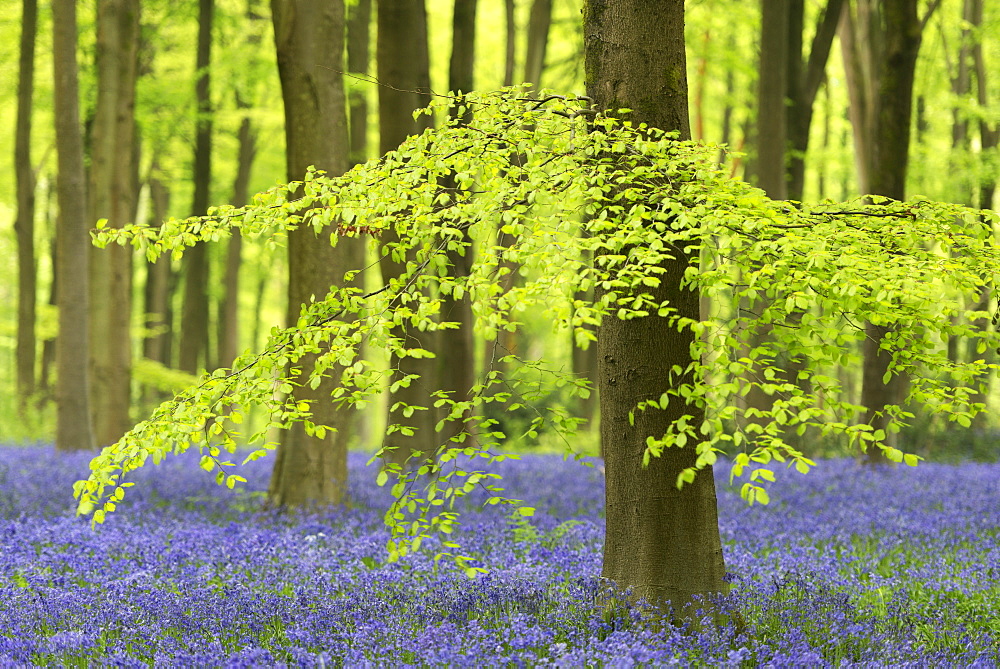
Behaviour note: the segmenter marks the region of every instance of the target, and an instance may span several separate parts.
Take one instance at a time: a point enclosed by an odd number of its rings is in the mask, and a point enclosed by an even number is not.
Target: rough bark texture
[[[194,162],[194,191],[191,216],[205,215],[210,203],[211,171],[212,113],[210,94],[210,70],[214,0],[199,0],[199,28],[196,61],[198,76],[196,87],[197,113]],[[207,250],[204,243],[199,243],[189,249],[185,255],[184,296],[182,315],[179,365],[181,369],[193,373],[210,366],[208,357],[209,327],[209,304],[207,290],[209,275]]]
[[[271,0],[272,16],[285,112],[287,175],[290,180],[302,179],[310,165],[339,176],[347,169],[349,148],[346,101],[342,76],[345,15],[343,0]],[[296,507],[338,504],[345,499],[347,478],[346,459],[350,413],[336,409],[330,397],[338,383],[328,375],[315,390],[304,384],[294,391],[295,399],[310,402],[314,422],[333,428],[321,439],[307,435],[301,422],[283,432],[269,488],[269,498],[273,505]],[[289,233],[288,323],[293,324],[299,317],[301,307],[314,295],[320,300],[348,269],[362,267],[363,247],[360,241],[341,238],[334,248],[327,232],[318,237],[309,226]],[[315,358],[307,354],[296,365],[308,376]]]
[[[138,0],[100,0],[97,7],[97,40],[96,45],[97,97],[91,135],[89,221],[107,218],[109,227],[119,227],[134,221],[138,187],[136,168],[135,94],[138,64],[140,9]],[[94,414],[95,435],[100,445],[112,444],[133,426],[130,417],[131,393],[131,338],[132,248],[112,245],[104,249],[92,248],[90,268],[91,386],[91,407]]]
[[[412,111],[428,103],[429,78],[425,5],[423,0],[381,0],[377,6],[377,56],[379,87],[379,125],[381,154],[393,150],[408,136],[422,131],[429,121],[428,116],[414,122]],[[389,395],[388,425],[403,425],[416,429],[413,437],[405,437],[397,432],[387,436],[383,445],[387,449],[385,461],[390,464],[404,464],[412,455],[433,453],[438,443],[434,428],[436,421],[430,394],[437,386],[437,361],[433,359],[399,358],[393,354],[389,367],[400,377],[411,374],[420,375],[419,379]],[[411,332],[399,327],[393,335],[403,340],[405,348],[420,348],[436,351],[437,338],[433,332]],[[405,266],[386,255],[384,245],[380,250],[380,266],[384,283],[388,283],[403,274]],[[415,411],[409,419],[403,416],[400,404],[429,408],[423,411]],[[381,238],[385,244],[396,240],[388,230]]]
[[[668,449],[645,468],[641,465],[647,435],[660,435],[682,414],[701,416],[699,408],[673,404],[664,412],[638,412],[633,426],[627,416],[637,402],[658,397],[673,365],[686,366],[690,361],[691,332],[679,333],[658,316],[622,322],[612,317],[604,320],[598,332],[602,446],[604,450],[606,474],[606,535],[602,576],[659,607],[673,606],[675,616],[681,616],[696,596],[725,592],[725,570],[718,526],[715,486],[711,468],[703,469],[692,482],[677,490],[677,474],[697,460],[693,443],[679,449]],[[600,109],[632,108],[632,120],[689,136],[684,35],[684,4],[682,0],[587,0],[584,10],[585,64],[587,92]],[[695,258],[681,257],[667,263],[656,298],[670,301],[682,317],[699,318],[699,295],[679,287],[683,271]]]
[[[95,447],[89,398],[88,328],[88,264],[90,243],[89,228],[86,216],[86,188],[78,97],[76,0],[52,0],[55,132],[58,158],[58,200],[60,213],[56,228],[56,271],[59,306],[59,333],[56,345],[57,386],[56,390],[57,408],[56,448],[60,450],[89,450]]]
[[[20,45],[17,112],[15,135],[15,174],[17,194],[17,213],[14,225],[17,243],[18,267],[18,295],[16,357],[17,390],[21,409],[25,407],[27,400],[34,392],[37,343],[36,334],[36,303],[37,281],[34,239],[35,181],[31,161],[31,117],[33,102],[34,57],[37,27],[37,0],[23,0]]]

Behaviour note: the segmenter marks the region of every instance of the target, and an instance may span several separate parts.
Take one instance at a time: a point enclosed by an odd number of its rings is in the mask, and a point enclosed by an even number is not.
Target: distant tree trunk
[[[212,112],[210,93],[210,70],[214,0],[199,0],[199,26],[196,65],[197,73],[196,90],[197,112],[194,163],[194,193],[191,214],[197,216],[206,214],[210,201],[211,174]],[[184,280],[184,296],[182,314],[179,365],[182,370],[192,373],[211,366],[208,355],[209,327],[209,305],[207,289],[209,282],[209,269],[207,249],[204,243],[198,243],[189,249],[185,255]]]
[[[271,0],[272,15],[285,114],[287,175],[290,181],[302,179],[310,165],[324,170],[333,177],[347,170],[349,149],[346,102],[342,71],[345,28],[344,0]],[[346,460],[350,412],[338,410],[330,397],[337,386],[338,371],[332,369],[315,390],[304,383],[294,390],[295,399],[309,402],[315,423],[333,428],[322,439],[307,435],[301,422],[283,432],[269,488],[269,501],[276,506],[299,507],[342,503],[346,494],[347,476]],[[298,320],[301,308],[314,295],[321,300],[335,283],[342,281],[345,270],[362,267],[363,242],[342,237],[332,246],[330,231],[318,236],[307,226],[289,233],[288,324],[292,325]],[[311,353],[299,360],[300,378],[308,375],[317,357]]]
[[[358,0],[347,7],[347,66],[348,72],[359,77],[363,80],[367,80],[369,71],[371,8],[371,0]],[[350,145],[350,166],[364,163],[367,159],[368,101],[366,89],[357,81],[352,81],[348,89]]]
[[[788,89],[788,30],[790,6],[795,3],[787,0],[762,0],[760,63],[758,83],[757,146],[757,159],[756,168],[757,186],[763,189],[770,198],[779,200],[786,199],[785,162],[787,139],[785,102]]]
[[[413,110],[426,106],[429,100],[429,65],[425,7],[424,0],[379,0],[377,7],[377,51],[379,111],[380,150],[383,154],[396,148],[407,136],[421,132],[430,121],[426,116],[415,122],[412,116]],[[394,379],[410,375],[420,376],[407,387],[401,387],[389,394],[387,426],[400,425],[415,429],[413,437],[405,437],[398,432],[386,436],[383,446],[386,450],[385,463],[403,465],[409,458],[432,454],[438,444],[434,429],[436,420],[430,394],[436,387],[437,360],[425,358],[401,358],[392,354],[389,366]],[[386,245],[398,240],[391,231],[383,234],[379,261],[384,283],[388,284],[402,276],[406,264],[396,262],[387,254]],[[433,332],[412,332],[403,327],[395,328],[392,334],[404,342],[405,348],[420,348],[436,351],[437,338]],[[417,409],[409,419],[403,415],[403,405],[425,407],[426,411]]]
[[[17,213],[14,225],[18,252],[18,310],[16,354],[17,376],[17,391],[21,410],[25,409],[28,399],[35,391],[37,341],[36,336],[36,306],[37,280],[34,239],[35,191],[35,180],[31,162],[31,134],[33,98],[34,59],[37,25],[37,0],[23,0],[21,28],[15,149],[15,177],[17,185]]]
[[[504,0],[505,18],[505,53],[503,86],[510,86],[514,84],[514,73],[516,65],[516,39],[517,31],[516,27],[515,8],[515,0]]]
[[[859,150],[859,177],[865,193],[903,200],[908,162],[915,68],[920,46],[922,30],[930,14],[922,20],[917,15],[917,0],[860,0],[856,17],[846,10],[841,32],[844,43],[845,63],[856,146]],[[863,348],[862,405],[866,407],[865,420],[877,430],[886,428],[887,420],[884,411],[887,405],[902,401],[906,385],[905,377],[897,372],[884,384],[883,377],[888,372],[891,355],[879,346],[891,329],[886,326],[867,324]],[[869,449],[866,460],[874,465],[886,461],[880,449]],[[891,446],[893,435],[887,435]]]
[[[56,268],[59,302],[59,332],[56,347],[57,383],[56,395],[57,407],[56,448],[60,450],[93,450],[95,445],[89,399],[90,395],[88,349],[88,262],[90,245],[89,226],[86,217],[86,187],[78,96],[77,53],[77,24],[75,0],[52,0],[55,127],[58,159],[58,198],[60,214],[57,221],[56,244]]]
[[[442,295],[441,321],[458,323],[459,328],[440,330],[436,348],[438,368],[437,372],[439,389],[449,394],[450,398],[457,401],[466,401],[475,382],[475,358],[471,296],[467,292],[458,300],[452,295]],[[467,93],[473,90],[473,72],[475,49],[476,10],[477,0],[454,0],[452,43],[449,72],[449,90],[454,93]],[[460,240],[463,245],[462,250],[448,250],[446,254],[454,278],[466,277],[470,274],[473,262],[473,248],[471,238],[467,229],[461,232]],[[466,428],[465,423],[452,425],[443,436],[449,438]],[[441,186],[455,194],[458,184],[449,178]],[[445,419],[450,412],[450,407],[444,406],[436,419]],[[451,111],[453,117],[457,115],[457,108],[453,107]],[[467,122],[471,115],[467,114],[461,121]],[[455,445],[466,444],[464,439]]]
[[[983,0],[967,0],[968,20],[973,32],[977,37],[972,46],[973,67],[975,72],[977,101],[981,109],[987,109],[988,100],[987,91],[987,70],[982,46]],[[979,121],[981,155],[990,155],[995,153],[1000,142],[1000,123],[991,124],[981,117]],[[982,209],[993,209],[996,186],[996,178],[989,176],[979,185],[978,206]],[[987,312],[994,297],[995,286],[986,285],[981,289],[974,310]],[[970,400],[987,406],[989,399],[991,374],[987,373],[980,380],[981,386]],[[970,345],[968,354],[969,358],[987,361],[995,354],[991,352],[979,353]],[[989,416],[988,410],[976,415],[973,425],[978,430],[984,429]],[[982,332],[991,326],[989,319],[984,318],[976,321],[976,325]]]
[[[49,290],[47,304],[54,309],[58,309],[58,269],[56,236],[58,224],[53,221],[53,209],[52,202],[54,193],[57,188],[55,176],[50,176],[45,182],[43,214],[44,228],[48,238],[46,249],[49,257],[52,274]],[[56,362],[56,337],[50,337],[43,340],[42,347],[41,366],[38,387],[41,396],[36,406],[40,407],[53,399],[53,393],[51,381],[52,370]]]
[[[826,68],[833,41],[843,12],[844,0],[827,0],[824,10],[817,22],[808,55],[802,54],[803,16],[803,0],[793,0],[788,29],[789,68],[786,113],[786,128],[790,152],[787,162],[787,198],[800,202],[803,198],[806,153],[808,149],[811,125],[816,97],[825,77]]]
[[[147,261],[144,297],[145,325],[149,332],[143,341],[143,356],[167,366],[171,366],[171,337],[173,321],[173,312],[170,301],[172,278],[171,265],[169,256],[162,256],[152,263]],[[169,207],[170,192],[166,185],[157,177],[159,167],[155,159],[147,182],[150,201],[150,226],[159,226],[166,218]]]
[[[718,525],[715,487],[711,466],[700,471],[693,482],[677,489],[677,474],[696,463],[695,444],[667,449],[643,468],[646,436],[664,434],[669,425],[685,414],[693,416],[696,426],[703,414],[700,408],[672,402],[666,411],[637,412],[633,425],[628,416],[638,401],[659,397],[673,365],[688,366],[693,333],[679,332],[663,318],[653,316],[626,321],[606,317],[598,330],[601,424],[606,473],[606,533],[602,575],[623,588],[631,588],[633,596],[661,607],[673,606],[675,617],[686,617],[694,596],[726,592],[725,569]],[[652,3],[639,0],[588,0],[584,6],[585,69],[587,92],[599,109],[632,108],[631,120],[690,136],[684,42],[684,2],[676,0]],[[681,317],[699,319],[699,296],[679,285],[685,269],[699,259],[682,256],[665,264],[662,285],[653,291],[655,300],[668,300]]]
[[[239,354],[239,305],[242,235],[235,229],[227,245],[223,286],[223,297],[219,306],[219,322],[218,365],[222,367],[229,367]],[[257,150],[256,131],[249,116],[243,116],[238,133],[239,147],[238,151],[237,174],[234,181],[232,202],[233,206],[242,207],[248,202],[250,176],[253,163]],[[244,102],[238,101],[237,107],[247,107]]]
[[[119,227],[134,221],[138,187],[136,169],[135,118],[134,114],[138,59],[140,8],[138,0],[100,0],[97,5],[97,39],[96,46],[97,98],[91,134],[89,220],[107,219],[109,227]],[[91,248],[90,283],[91,404],[97,441],[101,446],[115,442],[131,428],[131,334],[132,248],[115,244],[102,249]]]
[[[529,17],[525,63],[524,68],[524,81],[532,84],[534,92],[541,87],[551,23],[552,0],[533,0]]]

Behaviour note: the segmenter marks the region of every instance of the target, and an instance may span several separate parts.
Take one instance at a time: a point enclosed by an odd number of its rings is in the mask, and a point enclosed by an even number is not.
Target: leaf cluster
[[[812,205],[770,201],[762,192],[720,173],[713,159],[717,151],[628,120],[628,111],[597,115],[587,100],[552,95],[530,100],[510,90],[462,97],[473,118],[408,138],[398,149],[335,178],[313,169],[302,180],[258,194],[247,207],[216,207],[205,217],[95,232],[98,244],[130,244],[151,258],[180,255],[194,243],[224,239],[238,228],[244,237],[280,246],[294,228],[337,229],[330,242],[368,232],[380,252],[407,266],[400,277],[367,294],[355,286],[358,267],[303,309],[297,322],[273,330],[264,351],[243,355],[230,370],[217,370],[154,411],[152,416],[94,459],[90,479],[75,484],[81,510],[100,522],[123,492],[128,472],[194,446],[203,452],[203,466],[231,487],[238,479],[223,454],[235,452],[243,406],[264,406],[271,420],[262,432],[239,439],[261,444],[247,459],[266,455],[265,430],[303,420],[308,431],[321,435],[330,427],[312,423],[309,403],[294,401],[295,387],[333,374],[340,383],[330,399],[346,408],[363,406],[383,390],[417,381],[394,370],[377,369],[360,354],[363,342],[407,358],[433,355],[404,345],[397,326],[425,332],[458,326],[441,318],[441,298],[469,296],[481,335],[518,328],[518,314],[533,308],[587,347],[604,319],[660,318],[665,326],[694,332],[689,365],[675,367],[656,395],[638,399],[633,413],[682,405],[687,413],[663,434],[647,435],[646,459],[678,447],[697,449],[697,466],[678,475],[679,487],[726,449],[737,448],[734,477],[746,476],[744,498],[766,504],[771,460],[807,471],[814,463],[787,442],[789,434],[810,429],[839,434],[862,448],[883,448],[891,459],[915,464],[916,458],[884,446],[885,433],[860,420],[861,408],[851,403],[833,369],[854,359],[868,322],[889,328],[880,345],[892,358],[888,373],[910,377],[908,403],[919,403],[964,425],[982,408],[971,397],[993,363],[948,361],[943,340],[954,335],[975,341],[980,352],[999,344],[997,334],[981,324],[991,314],[960,309],[960,297],[992,286],[1000,266],[992,229],[993,215],[933,201],[895,202],[881,199]],[[402,557],[431,533],[449,534],[457,521],[457,500],[485,487],[487,504],[510,504],[525,515],[531,511],[503,495],[488,467],[501,436],[483,409],[512,399],[509,382],[490,369],[465,401],[437,391],[431,398],[448,416],[436,426],[443,436],[437,457],[404,470],[387,467],[378,482],[395,481],[386,521],[393,531],[389,557]],[[683,317],[659,288],[680,266],[681,288],[708,296],[715,308],[699,320]],[[448,253],[476,256],[468,277],[452,273]],[[904,405],[887,407],[888,430],[897,430],[910,415]],[[526,360],[584,394],[586,381]],[[767,407],[747,407],[738,400],[755,388],[771,399]],[[575,422],[566,415],[544,415],[562,435],[571,433]],[[520,267],[525,280],[507,289],[506,274]],[[299,368],[307,352],[314,365]],[[390,424],[388,432],[411,429]]]

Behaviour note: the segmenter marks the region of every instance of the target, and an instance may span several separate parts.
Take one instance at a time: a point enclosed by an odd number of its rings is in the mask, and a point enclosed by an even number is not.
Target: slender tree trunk
[[[377,56],[379,87],[379,112],[380,152],[385,153],[395,149],[407,136],[420,132],[426,127],[412,117],[413,110],[426,105],[429,78],[425,4],[423,0],[379,0],[377,7]],[[432,454],[438,443],[434,429],[436,421],[430,394],[437,386],[437,361],[429,358],[401,358],[392,354],[389,366],[394,379],[417,374],[419,378],[389,394],[388,426],[398,425],[410,427],[415,431],[413,437],[405,437],[398,432],[387,435],[383,445],[386,450],[385,463],[403,465],[409,458]],[[414,332],[399,326],[392,333],[404,342],[405,349],[420,348],[431,351],[437,351],[437,338],[433,332]],[[386,245],[398,240],[388,231],[383,235],[379,261],[384,283],[388,284],[402,275],[406,265],[395,261],[387,254]],[[426,408],[414,411],[409,419],[402,414],[405,405]]]
[[[805,163],[816,96],[823,81],[833,41],[843,12],[844,0],[828,0],[824,10],[817,22],[808,55],[804,57],[802,53],[803,13],[803,0],[793,0],[788,29],[789,57],[787,117],[786,126],[790,152],[787,162],[787,198],[800,202],[803,196],[805,177]]]
[[[664,434],[668,426],[682,415],[692,415],[697,425],[703,410],[673,402],[667,411],[638,412],[633,425],[628,415],[638,401],[658,398],[673,365],[688,366],[693,335],[690,331],[678,332],[662,318],[651,316],[626,322],[608,316],[598,329],[601,423],[606,472],[606,534],[602,575],[623,588],[631,588],[633,595],[661,607],[672,606],[676,617],[684,617],[695,596],[726,592],[725,570],[718,526],[715,486],[711,467],[701,470],[692,483],[676,488],[677,475],[697,460],[694,444],[668,449],[646,467],[642,465],[646,436]],[[689,137],[684,36],[684,1],[649,2],[642,0],[588,0],[584,7],[585,66],[587,93],[600,109],[632,108],[632,121],[679,132],[682,138]],[[681,287],[682,274],[698,258],[681,257],[667,263],[654,299],[669,300],[681,317],[699,319],[699,295]]]
[[[90,245],[89,228],[86,218],[86,187],[78,96],[77,56],[77,25],[75,0],[52,0],[55,124],[58,160],[58,197],[60,214],[57,222],[56,245],[56,268],[59,302],[59,332],[56,347],[57,383],[57,406],[56,448],[60,450],[93,450],[95,445],[89,401],[90,389],[88,355],[88,262]]]
[[[343,0],[272,0],[272,17],[285,112],[287,173],[290,181],[302,179],[310,165],[335,176],[347,171],[349,150],[346,101],[342,74],[345,27],[345,10]],[[345,500],[347,480],[346,458],[350,412],[338,410],[330,398],[338,383],[339,370],[333,369],[314,390],[304,383],[294,390],[295,399],[310,402],[314,423],[332,428],[322,439],[307,435],[301,422],[282,433],[268,495],[273,505],[295,507],[338,504]],[[331,240],[329,231],[317,236],[308,225],[289,234],[288,324],[294,324],[313,294],[320,300],[335,283],[342,281],[345,270],[362,267],[363,242],[346,238]],[[317,357],[310,353],[298,362],[300,378],[308,376]]]
[[[118,227],[133,222],[137,198],[135,127],[134,107],[138,62],[140,9],[138,0],[99,0],[97,7],[97,99],[91,135],[89,220],[107,219],[109,227]],[[97,441],[102,445],[113,443],[131,428],[131,334],[132,248],[112,245],[104,249],[91,248],[90,276],[91,382],[91,402]]]
[[[54,309],[58,309],[58,269],[56,237],[57,233],[57,223],[53,221],[52,215],[53,211],[52,200],[57,187],[56,178],[51,176],[45,180],[46,185],[43,210],[44,228],[47,239],[46,250],[49,256],[52,273],[47,304]],[[41,396],[36,406],[41,407],[47,402],[53,400],[53,393],[51,381],[51,373],[56,361],[56,337],[43,339],[42,346],[41,366],[38,387]]]
[[[210,203],[211,172],[212,112],[210,93],[210,70],[214,0],[199,0],[199,26],[196,65],[198,76],[196,84],[197,113],[194,164],[194,194],[191,212],[193,216],[205,215]],[[208,353],[209,331],[209,305],[207,289],[209,278],[208,250],[203,242],[192,247],[185,255],[184,297],[182,315],[179,365],[182,370],[195,374],[202,367],[211,367]]]
[[[363,80],[367,80],[369,71],[370,45],[371,0],[356,0],[347,7],[347,71]],[[366,89],[358,81],[353,81],[348,88],[350,139],[350,166],[364,163],[368,157],[367,145],[368,101]]]
[[[534,92],[541,87],[551,23],[552,0],[533,0],[530,13],[527,34],[527,43],[524,70],[524,81],[532,84]]]
[[[505,18],[505,66],[504,71],[503,86],[510,86],[514,84],[514,73],[516,65],[516,38],[517,32],[515,10],[515,0],[504,0]]]
[[[787,0],[762,0],[760,72],[758,82],[757,153],[756,173],[757,185],[765,191],[771,199],[786,199],[785,160],[787,139],[785,101],[788,88],[788,38],[791,2]]]
[[[242,237],[237,229],[230,238],[227,247],[223,285],[224,295],[219,306],[219,322],[218,365],[224,367],[230,366],[239,353],[239,304]],[[236,207],[244,206],[249,198],[249,186],[251,170],[257,150],[256,130],[249,116],[243,116],[238,133],[239,150],[238,150],[237,174],[234,181],[232,203]],[[238,101],[238,107],[246,107],[245,103]]]
[[[459,328],[442,330],[438,333],[437,352],[439,387],[453,399],[459,401],[466,401],[475,382],[475,358],[471,296],[467,293],[457,299],[452,295],[442,295],[441,321],[458,323]],[[477,0],[454,0],[452,47],[449,72],[449,90],[453,92],[470,92],[473,88],[473,72],[475,49],[476,10]],[[447,251],[447,260],[451,267],[451,273],[455,278],[466,277],[470,274],[473,262],[473,247],[467,228],[460,235],[461,248]],[[450,192],[456,193],[458,184],[449,178],[442,186]],[[464,423],[447,428],[447,432],[456,434],[466,427]],[[445,419],[451,409],[445,405],[437,418]],[[466,122],[470,117],[468,113],[462,121]],[[464,439],[456,445],[466,444]],[[458,111],[453,107],[452,116]]]
[[[33,98],[34,58],[37,24],[37,0],[23,0],[21,29],[15,152],[15,177],[17,185],[17,213],[14,225],[18,252],[18,310],[16,354],[17,368],[17,389],[21,411],[26,408],[27,400],[35,391],[37,341],[36,336],[36,308],[37,278],[34,241],[35,183],[30,154]]]
[[[167,366],[171,366],[171,339],[173,316],[170,298],[171,294],[172,274],[169,256],[163,256],[152,262],[147,262],[144,298],[145,323],[148,333],[143,342],[143,356]],[[165,219],[169,210],[170,190],[157,176],[159,169],[158,164],[154,161],[148,183],[150,203],[150,226],[160,226]]]
[[[988,104],[987,87],[987,70],[982,46],[983,0],[967,0],[968,8],[968,20],[977,38],[972,47],[973,66],[975,73],[977,101],[981,108],[986,109]],[[983,155],[990,155],[1000,144],[1000,123],[989,123],[982,117],[979,121],[981,151]],[[988,177],[979,185],[978,206],[982,209],[993,210],[996,187],[996,178]],[[987,285],[981,289],[974,310],[979,311],[988,311],[990,303],[994,298],[994,286]],[[987,405],[989,399],[991,374],[987,373],[980,380],[981,385],[976,394],[972,397],[972,401]],[[973,424],[976,429],[981,430],[985,428],[989,413],[985,411],[976,416]],[[970,345],[969,358],[987,361],[994,355],[990,352],[980,354]],[[983,331],[990,327],[989,319],[983,318],[976,321],[976,326]],[[991,223],[983,223],[992,226]]]

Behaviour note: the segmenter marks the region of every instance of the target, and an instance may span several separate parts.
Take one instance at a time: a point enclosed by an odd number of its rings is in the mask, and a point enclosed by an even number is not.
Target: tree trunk
[[[21,29],[15,150],[15,177],[17,185],[17,213],[14,225],[18,252],[18,296],[16,356],[17,391],[21,410],[25,409],[28,398],[35,392],[36,356],[36,305],[37,279],[34,240],[35,182],[31,161],[31,117],[33,102],[34,58],[37,27],[37,0],[23,0]]]
[[[800,202],[803,197],[806,153],[808,149],[811,125],[816,97],[825,76],[826,67],[834,38],[843,12],[844,0],[828,0],[824,10],[816,25],[808,56],[803,57],[802,50],[803,18],[803,0],[794,0],[788,28],[789,60],[788,87],[786,111],[787,118],[786,127],[790,154],[787,161],[787,198]]]
[[[853,33],[850,12],[845,12],[847,40],[851,53],[848,81],[852,111],[851,118],[855,126],[856,146],[868,151],[859,157],[866,193],[903,200],[909,152],[914,77],[923,24],[917,14],[917,0],[884,0],[875,7],[873,0],[863,0],[860,4]],[[906,383],[905,378],[897,372],[887,383],[882,383],[892,357],[879,346],[889,331],[886,327],[867,324],[863,349],[863,378],[861,404],[866,407],[865,419],[875,430],[884,429],[887,423],[884,407],[902,401]],[[873,464],[885,462],[883,451],[874,448],[868,450],[867,461]],[[856,74],[867,70],[871,73],[860,78]],[[889,445],[893,445],[893,435],[887,435]]]
[[[782,200],[786,198],[785,166],[787,142],[785,100],[788,89],[788,39],[791,1],[786,0],[762,0],[760,63],[758,84],[757,145],[757,159],[756,166],[757,186],[764,190],[771,199]]]
[[[138,187],[136,172],[135,117],[134,113],[138,58],[140,10],[138,0],[99,0],[97,7],[97,38],[96,47],[97,97],[91,135],[89,218],[92,222],[105,217],[109,227],[119,227],[134,221]],[[114,244],[103,249],[91,248],[90,287],[91,367],[92,371],[91,398],[96,438],[101,445],[113,444],[133,426],[130,417],[131,393],[131,335],[132,249]]]
[[[516,39],[517,31],[516,27],[515,8],[515,0],[504,0],[505,18],[505,53],[503,86],[510,86],[514,84],[514,73],[516,65]]]
[[[197,113],[194,161],[194,193],[191,214],[195,216],[205,215],[210,203],[212,127],[212,111],[210,95],[210,70],[214,0],[199,0],[199,26],[196,65],[198,76],[196,87]],[[185,256],[183,305],[179,365],[182,370],[192,373],[211,366],[208,353],[209,331],[209,305],[207,289],[209,282],[209,269],[207,251],[204,243],[198,243],[189,249]]]
[[[429,121],[428,116],[414,122],[412,111],[428,103],[429,79],[425,0],[379,0],[377,7],[377,51],[379,107],[380,153],[393,150],[408,136],[422,131]],[[419,379],[389,395],[387,425],[407,426],[415,431],[413,436],[405,437],[398,432],[386,436],[383,446],[386,450],[384,461],[388,464],[404,465],[409,458],[432,454],[438,443],[434,429],[436,420],[430,394],[436,387],[437,360],[429,358],[401,358],[392,354],[389,367],[394,379],[410,375],[419,375]],[[431,351],[437,351],[437,337],[435,332],[410,332],[404,326],[393,329],[393,335],[403,340],[405,348],[421,348]],[[379,261],[384,283],[398,279],[405,270],[405,265],[394,261],[385,251],[385,245],[397,241],[392,232],[383,233]],[[409,419],[403,415],[403,405],[423,407],[427,410],[416,410]]]
[[[219,322],[218,365],[222,367],[229,367],[239,354],[239,305],[242,235],[235,229],[227,245],[223,286],[224,291],[218,314]],[[234,181],[232,203],[236,207],[243,207],[249,199],[249,186],[251,170],[257,149],[256,138],[256,131],[249,116],[243,116],[238,134],[239,149],[237,174]],[[238,101],[238,107],[246,107],[245,103]]]
[[[551,23],[552,0],[533,0],[528,22],[526,54],[524,68],[524,82],[532,83],[533,91],[537,91],[541,86]]]
[[[627,321],[606,317],[598,330],[601,424],[606,473],[606,535],[602,575],[622,588],[631,588],[634,596],[664,609],[672,605],[674,618],[687,617],[694,597],[726,592],[725,570],[718,526],[715,486],[711,466],[700,471],[693,482],[677,489],[677,474],[697,461],[694,444],[668,449],[646,467],[642,465],[646,436],[660,436],[682,415],[692,415],[697,426],[702,409],[672,402],[668,410],[637,412],[633,426],[627,417],[638,401],[658,398],[673,365],[688,366],[693,335],[690,331],[678,332],[663,318],[653,316]],[[680,132],[682,138],[689,137],[684,36],[684,1],[650,2],[646,0],[587,0],[584,10],[585,66],[587,93],[600,109],[632,108],[631,121]],[[680,286],[684,270],[698,258],[681,257],[666,264],[659,288],[652,290],[656,299],[670,301],[681,317],[699,319],[699,295]]]
[[[346,101],[342,74],[345,21],[343,0],[272,0],[272,17],[285,112],[287,176],[289,180],[301,180],[311,165],[335,176],[347,171],[349,148]],[[276,506],[301,507],[342,503],[346,494],[347,474],[346,461],[350,412],[337,409],[330,396],[336,388],[339,371],[335,367],[314,390],[305,383],[294,390],[295,399],[310,402],[314,423],[331,427],[323,439],[307,435],[301,422],[283,432],[269,488],[269,501]],[[289,233],[288,324],[294,324],[313,294],[320,300],[347,270],[362,266],[363,242],[341,237],[333,247],[328,231],[318,237],[308,225]],[[317,357],[311,354],[299,359],[300,377],[307,377]]]
[[[348,72],[359,77],[363,81],[367,80],[369,71],[370,45],[371,0],[356,0],[347,7],[347,68]],[[364,163],[367,159],[367,141],[368,103],[367,92],[360,82],[354,81],[348,89],[350,142],[350,166]]]
[[[57,406],[56,447],[60,450],[93,450],[95,445],[89,399],[90,391],[88,352],[88,264],[90,244],[89,227],[86,218],[86,188],[81,127],[79,114],[77,60],[77,24],[75,0],[52,0],[55,129],[58,159],[58,198],[60,214],[57,221],[56,244],[56,270],[59,305],[59,333],[56,346],[57,384],[56,392]]]
[[[458,323],[459,328],[439,331],[437,340],[437,372],[439,389],[448,393],[450,398],[457,401],[466,401],[475,382],[475,355],[473,333],[473,314],[470,294],[466,292],[459,300],[452,295],[442,295],[441,321]],[[473,91],[473,71],[475,50],[476,0],[454,0],[452,47],[449,72],[449,90],[454,93]],[[447,260],[454,278],[466,277],[470,274],[473,262],[473,248],[471,238],[467,229],[461,233],[462,250],[447,250]],[[443,436],[450,437],[465,429],[465,422],[449,426]],[[449,179],[441,185],[454,194],[458,184]],[[438,420],[446,418],[451,408],[445,405],[437,416]],[[454,106],[451,110],[453,117],[457,111]],[[463,122],[472,116],[467,113]],[[455,445],[466,445],[464,440]]]

